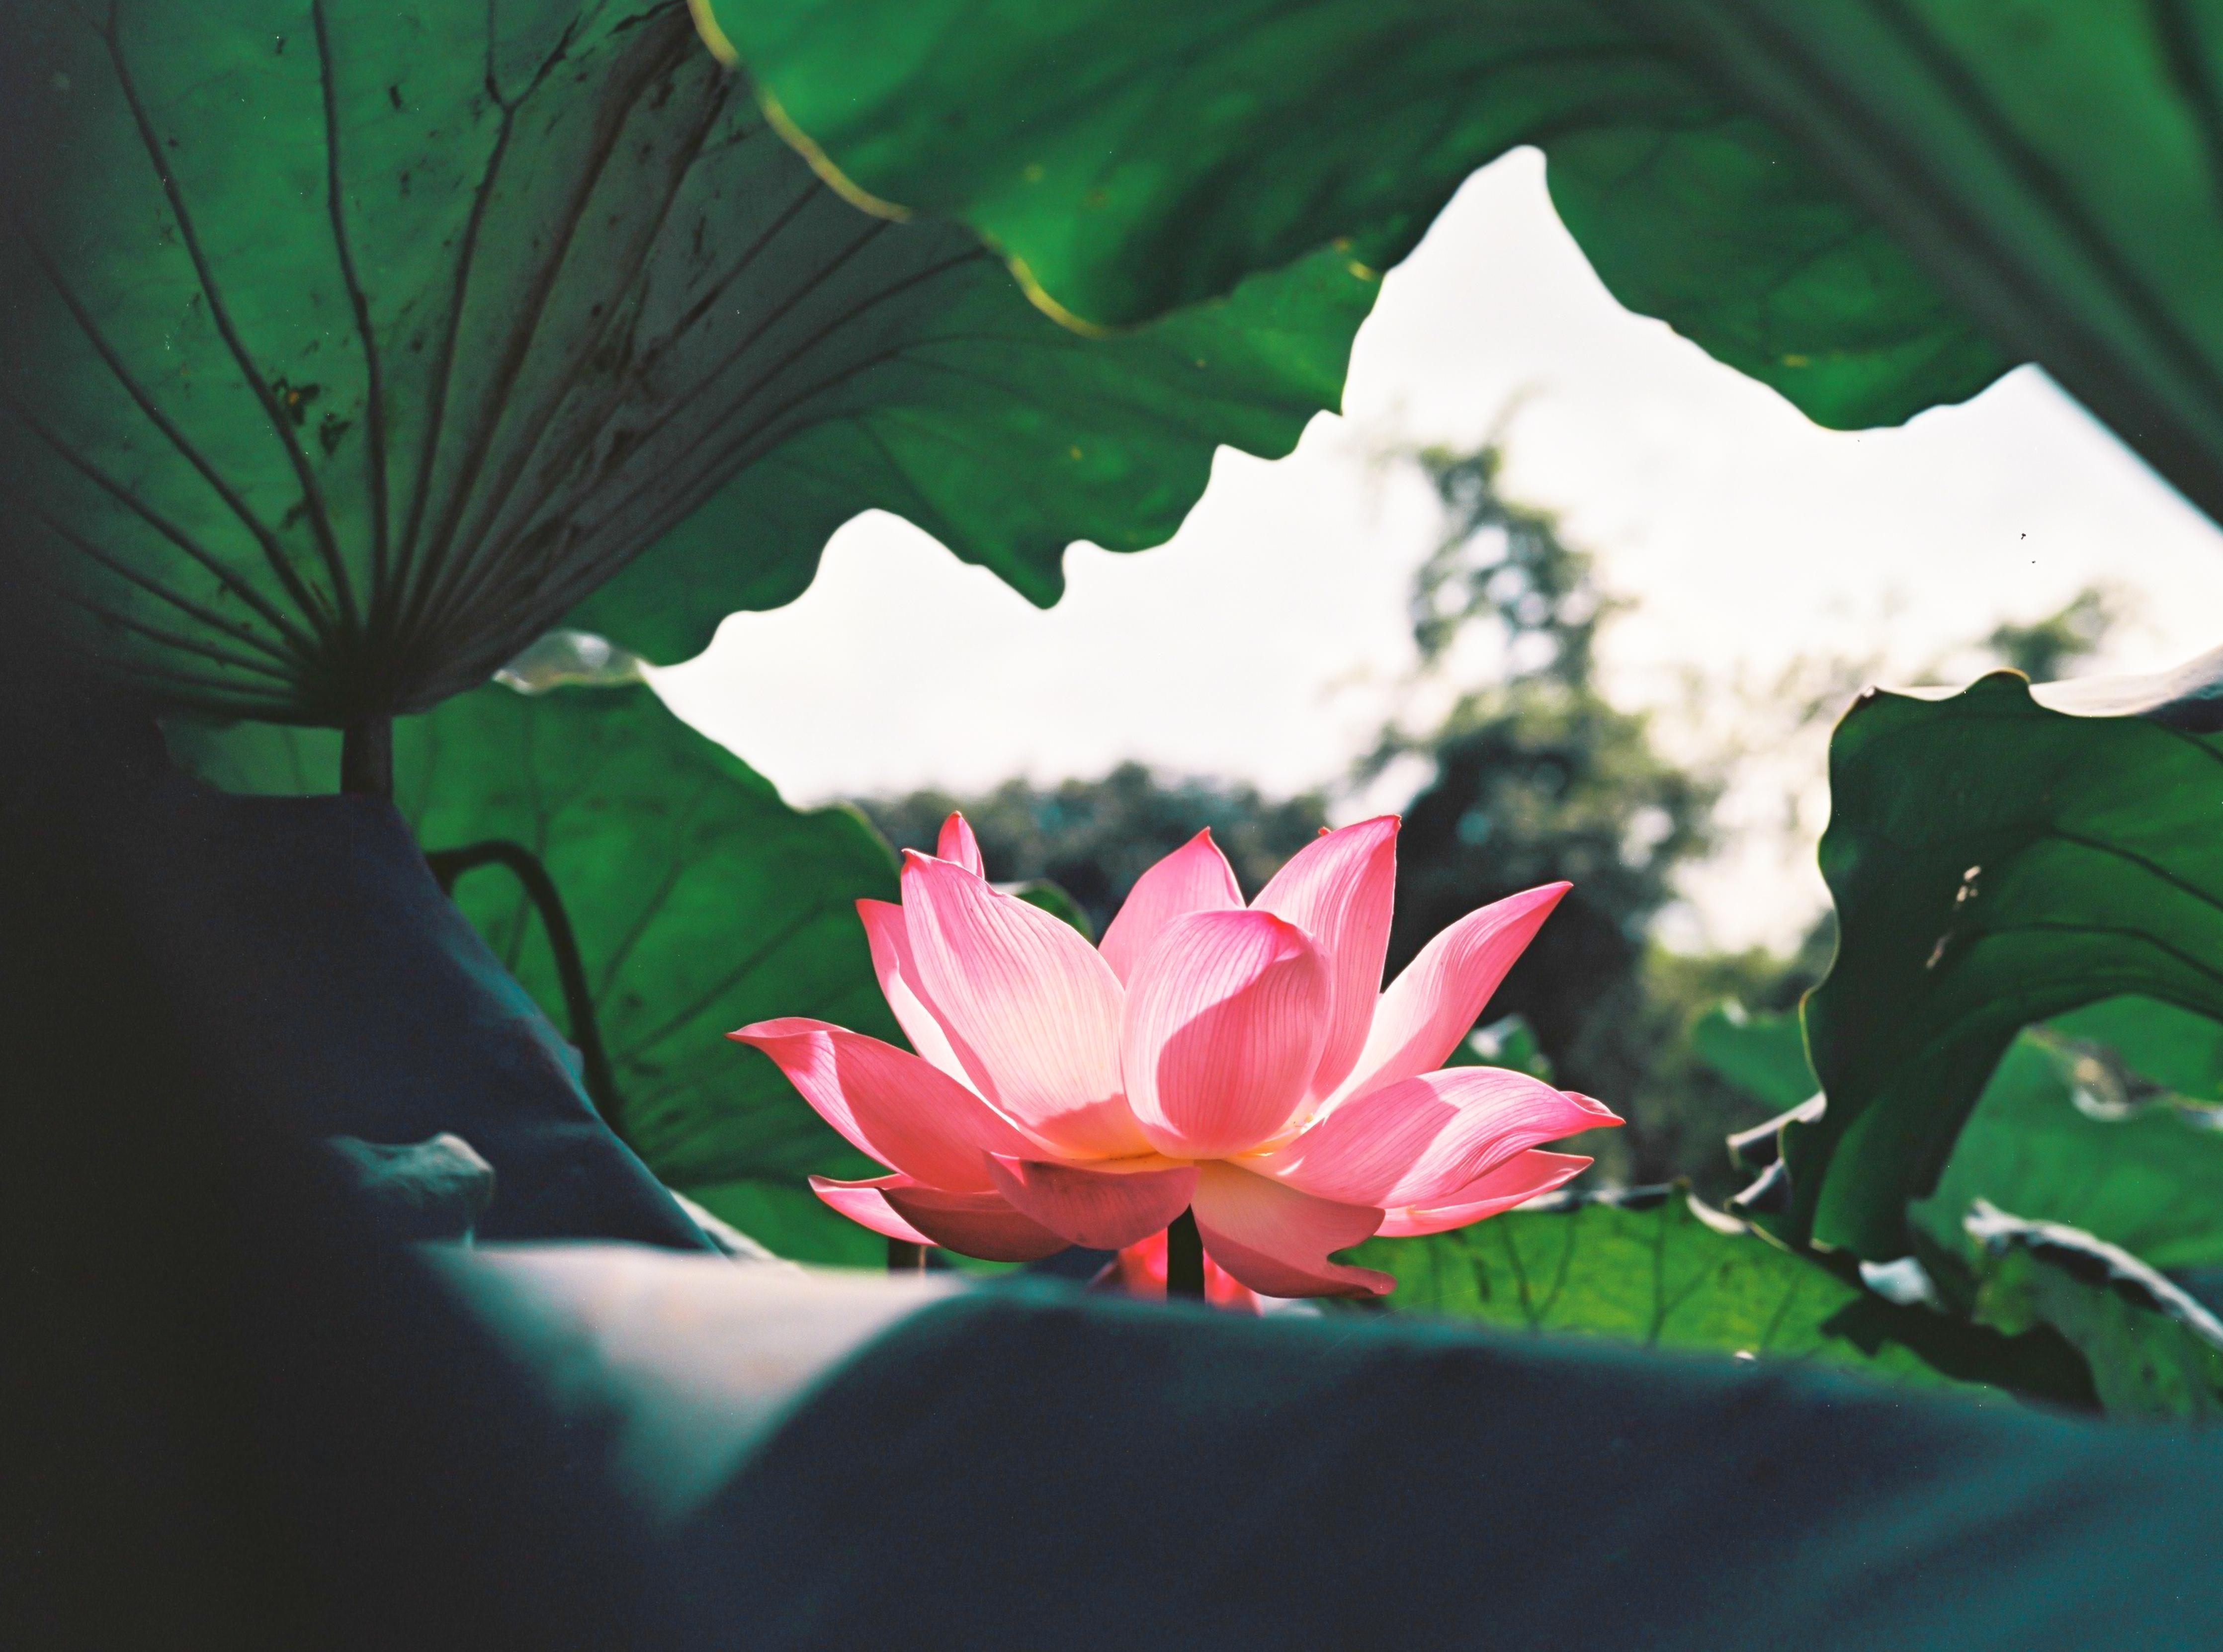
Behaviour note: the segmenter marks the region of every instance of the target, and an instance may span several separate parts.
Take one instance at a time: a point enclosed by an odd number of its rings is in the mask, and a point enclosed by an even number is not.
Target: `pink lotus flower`
[[[933,856],[907,854],[899,905],[859,901],[882,990],[917,1054],[816,1020],[769,1020],[729,1035],[766,1052],[828,1122],[893,1174],[858,1183],[811,1178],[826,1203],[877,1233],[992,1259],[1031,1260],[1072,1244],[1118,1251],[1159,1232],[1192,1209],[1208,1257],[1243,1285],[1270,1296],[1387,1293],[1391,1277],[1328,1259],[1372,1234],[1411,1235],[1462,1227],[1561,1185],[1590,1162],[1536,1146],[1619,1120],[1600,1103],[1513,1071],[1472,1065],[1437,1071],[1569,885],[1553,884],[1509,897],[1470,914],[1437,936],[1385,991],[1380,988],[1390,926],[1397,819],[1387,816],[1324,834],[1290,861],[1249,907],[1207,831],[1146,871],[1096,948],[1057,918],[988,885],[970,827],[953,814]]]

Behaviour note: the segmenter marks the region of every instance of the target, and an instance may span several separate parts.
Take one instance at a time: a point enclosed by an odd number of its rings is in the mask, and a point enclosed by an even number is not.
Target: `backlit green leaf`
[[[1415,1239],[1374,1239],[1346,1253],[1351,1260],[1395,1274],[1400,1283],[1389,1303],[1399,1310],[1472,1318],[1514,1329],[1596,1335],[1647,1347],[1702,1351],[1765,1361],[1798,1361],[1926,1385],[1954,1379],[2000,1383],[2073,1403],[2088,1392],[2073,1355],[2050,1335],[2014,1340],[1957,1324],[1924,1309],[1897,1306],[1766,1241],[1741,1223],[1698,1204],[1681,1185],[1603,1196],[1559,1196],[1451,1233]]]
[[[1977,1098],[2020,1028],[2100,1001],[2136,994],[2213,1021],[2223,1020],[2223,739],[2197,731],[2213,726],[2214,665],[2206,661],[2156,683],[2062,685],[2048,698],[2113,714],[2069,715],[2037,702],[2020,676],[2000,673],[1944,700],[1871,693],[1848,713],[1831,744],[1832,820],[1821,851],[1841,926],[1837,960],[1805,1008],[1808,1041],[1829,1098],[1824,1115],[1785,1132],[1794,1200],[1791,1231],[1880,1261],[1905,1253],[1906,1205],[1931,1190]],[[2127,1046],[2125,1059],[2186,1059]]]
[[[1955,1142],[1934,1194],[1911,1207],[1909,1218],[1932,1243],[1975,1261],[1976,1244],[1963,1231],[1968,1215],[1980,1199],[2025,1217],[2069,1226],[2130,1251],[2152,1267],[2171,1270],[2223,1267],[2223,1132],[2218,1131],[2212,1102],[2223,1067],[2215,1058],[2223,1027],[2151,1000],[2119,998],[2062,1016],[2017,1037],[1987,1084]],[[2156,1069],[2174,1069],[2169,1089],[2157,1084]]]
[[[1285,453],[1313,413],[1338,401],[1349,341],[1375,295],[1374,276],[1326,254],[1100,348],[1049,322],[964,228],[875,218],[846,203],[769,130],[746,81],[711,58],[679,0],[211,0],[22,1],[0,11],[0,154],[10,229],[0,241],[0,474],[33,575],[61,595],[91,646],[173,706],[324,725],[423,708],[474,684],[571,612],[660,659],[697,650],[728,611],[782,604],[805,588],[833,528],[875,506],[905,515],[1042,604],[1056,600],[1068,541],[1130,550],[1167,538],[1202,489],[1218,443]]]
[[[1795,1014],[1753,1013],[1732,1001],[1710,1010],[1692,1025],[1691,1036],[1697,1055],[1720,1077],[1769,1109],[1780,1112],[1798,1106],[1815,1094],[1820,1086],[1807,1058],[1798,1016]]]
[[[1658,316],[1829,424],[1892,423],[1931,403],[1970,395],[2008,364],[1873,222],[1785,138],[1716,91],[1708,72],[1614,6],[1584,0],[1245,1],[1203,8],[1163,0],[711,0],[719,24],[792,122],[857,186],[894,203],[975,223],[1058,311],[1099,324],[1130,324],[1335,242],[1375,267],[1401,258],[1469,173],[1514,146],[1539,142],[1549,154],[1554,199],[1607,284],[1630,307]]]
[[[2065,1225],[2028,1221],[1979,1203],[1967,1223],[1987,1259],[1976,1306],[1980,1318],[2013,1335],[2043,1323],[2057,1330],[2085,1356],[2101,1406],[2113,1416],[2223,1422],[2223,1326],[2207,1309],[2129,1253]]]
[[[1470,170],[1517,143],[1543,148],[1560,214],[1609,288],[1832,425],[1887,422],[1972,393],[2011,361],[2035,358],[2211,514],[2223,508],[2223,13],[2212,4],[1918,0],[1248,0],[1203,8],[1157,0],[708,0],[727,32],[800,129],[866,191],[976,224],[1063,308],[1098,322],[1129,323],[1346,236],[1361,259],[1398,257]]]

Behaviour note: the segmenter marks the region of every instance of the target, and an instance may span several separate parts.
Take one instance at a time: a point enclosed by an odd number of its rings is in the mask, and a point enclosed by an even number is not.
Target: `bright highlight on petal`
[[[1148,869],[1138,879],[1105,932],[1099,947],[1104,958],[1122,982],[1130,982],[1142,960],[1162,933],[1174,920],[1195,912],[1239,909],[1244,904],[1233,871],[1206,829]]]
[[[1337,1104],[1284,1146],[1247,1162],[1252,1169],[1319,1197],[1385,1208],[1434,1204],[1530,1146],[1621,1121],[1601,1103],[1511,1070],[1477,1066],[1452,1069],[1407,1078]]]
[[[923,997],[901,906],[862,898],[856,902],[881,990],[903,1032],[919,1056],[960,1083],[969,1084],[969,1077],[955,1051],[946,1025]]]
[[[1128,998],[1121,1047],[1129,1106],[1151,1146],[1171,1157],[1214,1159],[1242,1152],[1274,1135],[1300,1102],[1317,1063],[1330,996],[1327,972],[1313,945],[1294,926],[1261,912],[1194,913],[1168,925],[1137,971]]]
[[[1199,1165],[1193,1209],[1206,1252],[1234,1278],[1260,1294],[1282,1297],[1384,1294],[1395,1287],[1392,1275],[1329,1261],[1327,1253],[1358,1243],[1376,1233],[1385,1214],[1381,1209],[1318,1199],[1222,1162]]]
[[[1530,1150],[1516,1155],[1468,1186],[1446,1197],[1434,1208],[1404,1207],[1389,1210],[1378,1233],[1383,1237],[1411,1237],[1452,1230],[1502,1213],[1559,1188],[1594,1162],[1589,1157]]]
[[[1303,930],[1326,958],[1332,986],[1328,1026],[1308,1094],[1316,1099],[1331,1094],[1351,1071],[1366,1042],[1381,987],[1390,930],[1395,882],[1395,842],[1400,822],[1395,816],[1384,816],[1328,832],[1299,852],[1269,882],[1253,904],[1255,909],[1282,917]]]
[[[953,813],[948,817],[938,835],[936,857],[955,864],[977,876],[985,877],[985,864],[976,838],[969,824],[960,813]]]
[[[1467,915],[1433,939],[1381,996],[1363,1050],[1341,1090],[1356,1094],[1440,1067],[1464,1040],[1503,978],[1571,886],[1562,881],[1514,895]]]
[[[1054,1163],[998,1155],[987,1161],[997,1190],[1013,1208],[1074,1243],[1091,1248],[1118,1250],[1163,1230],[1190,1205],[1196,1174],[1193,1166],[1180,1165],[1120,1172],[1075,1168]]]
[[[1121,985],[1095,950],[1069,926],[1026,902],[1004,895],[954,864],[912,853],[903,873],[904,909],[917,983],[948,1032],[957,1058],[979,1093],[1055,1149],[1078,1158],[1132,1156],[1149,1150],[1120,1097],[1118,1040],[1124,995]]]
[[[756,1023],[727,1036],[766,1052],[822,1116],[861,1152],[921,1182],[948,1189],[986,1192],[994,1186],[984,1155],[990,1153],[1028,1153],[1036,1150],[1025,1136],[976,1095],[921,1058],[865,1035],[804,1018]]]

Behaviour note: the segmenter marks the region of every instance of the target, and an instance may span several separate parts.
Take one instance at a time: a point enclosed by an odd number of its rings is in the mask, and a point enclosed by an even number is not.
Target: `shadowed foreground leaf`
[[[523,845],[547,868],[576,933],[614,1089],[614,1122],[658,1177],[783,1255],[865,1263],[882,1257],[883,1241],[826,1209],[803,1185],[807,1173],[868,1176],[880,1170],[840,1140],[765,1058],[723,1038],[734,1027],[774,1015],[813,1015],[899,1043],[900,1035],[878,991],[853,901],[897,896],[895,861],[877,832],[847,807],[792,810],[759,775],[673,716],[646,685],[564,691],[534,699],[490,685],[395,726],[396,802],[427,848],[442,851],[497,839]],[[215,732],[181,725],[172,731],[173,751],[204,777],[232,790],[286,793],[307,789],[300,777],[329,776],[336,734],[242,724]],[[454,887],[459,906],[559,1027],[571,1027],[552,955],[533,907],[510,871],[492,864],[463,874]]]

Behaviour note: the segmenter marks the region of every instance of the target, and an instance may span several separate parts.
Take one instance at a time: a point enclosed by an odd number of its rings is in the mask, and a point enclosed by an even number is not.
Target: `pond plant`
[[[1574,1161],[1542,1147],[1607,1115],[1534,1077],[1458,1061],[1490,987],[1557,896],[1540,889],[1454,924],[1383,990],[1390,823],[1324,838],[1246,908],[1207,839],[1162,863],[1094,947],[1056,914],[1057,892],[994,889],[964,833],[904,864],[853,811],[803,811],[664,710],[653,671],[702,647],[724,616],[799,595],[832,531],[866,509],[897,512],[1040,605],[1059,599],[1069,543],[1137,552],[1174,533],[1224,445],[1276,457],[1340,397],[1351,342],[1390,268],[1475,168],[1524,143],[1542,148],[1558,211],[1609,290],[1836,429],[1899,423],[2036,362],[2201,512],[2223,508],[2223,16],[2206,3],[1962,5],[1949,0],[15,0],[0,20],[0,490],[10,518],[3,575],[26,680],[79,682],[215,795],[133,768],[115,829],[195,814],[178,852],[237,851],[235,883],[147,871],[135,895],[312,920],[360,895],[370,916],[318,931],[325,965],[439,958],[446,982],[381,1024],[430,1026],[457,1002],[539,1109],[488,1113],[489,1232],[703,1239],[667,1188],[787,1257],[877,1263],[885,1240],[1011,1259],[1077,1244],[1127,1253],[1122,1271],[1197,1295],[1212,1273],[1269,1296],[1351,1291],[1483,1320],[2182,1418],[2223,1415],[2223,1192],[2205,1136],[2223,1102],[2223,653],[2138,682],[2044,687],[1999,673],[1944,699],[1867,693],[1836,731],[1823,862],[1840,935],[1831,972],[1788,1024],[1723,1023],[1721,1050],[1757,1037],[1781,1120],[1737,1141],[1754,1185],[1722,1210],[1671,1189],[1549,1193]],[[288,1012],[286,1035],[380,1083],[409,1039],[364,1042],[337,988]],[[633,1228],[566,1206],[557,1140],[630,1181]],[[468,1062],[449,1050],[384,1088],[437,1129]],[[238,954],[272,981],[309,981],[304,954],[264,938]],[[203,976],[183,918],[147,945],[183,977]],[[260,1049],[254,1005],[226,1000],[205,1026]],[[304,1114],[348,1101],[340,1080],[296,1086]]]

